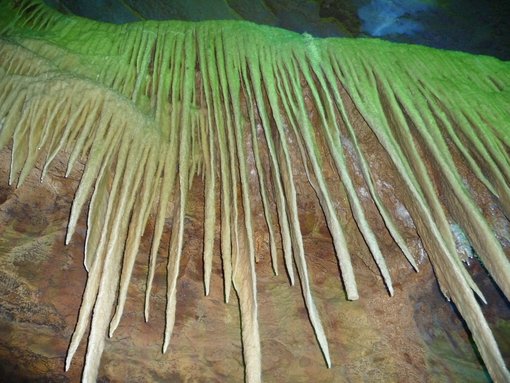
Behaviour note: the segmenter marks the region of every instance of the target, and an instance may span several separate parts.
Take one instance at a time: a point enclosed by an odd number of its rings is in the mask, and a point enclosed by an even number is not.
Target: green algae
[[[491,375],[499,382],[510,377],[474,295],[484,298],[458,258],[448,220],[450,214],[459,222],[482,261],[505,294],[510,297],[510,265],[500,245],[457,171],[446,142],[453,142],[480,181],[495,195],[506,214],[510,216],[510,92],[510,64],[491,58],[365,39],[322,39],[240,21],[177,22],[142,22],[117,26],[59,14],[36,1],[4,2],[0,6],[0,148],[13,139],[10,183],[21,184],[34,165],[41,147],[47,154],[42,176],[60,150],[70,151],[69,173],[78,157],[89,156],[73,205],[66,242],[70,241],[78,218],[90,197],[85,262],[89,276],[77,327],[72,339],[67,366],[92,319],[83,381],[95,381],[107,326],[112,334],[122,315],[125,294],[115,297],[118,283],[127,289],[140,234],[154,205],[158,209],[150,265],[155,264],[165,218],[174,216],[168,267],[167,324],[164,349],[168,346],[175,316],[175,287],[181,254],[187,197],[194,177],[206,169],[208,245],[214,240],[212,230],[215,220],[214,195],[221,199],[221,237],[226,301],[232,284],[240,298],[247,382],[261,380],[257,316],[255,258],[246,154],[253,150],[270,237],[274,236],[276,221],[282,236],[287,269],[292,281],[295,262],[312,325],[328,366],[330,362],[327,342],[311,292],[298,218],[293,172],[288,146],[290,135],[297,140],[309,180],[318,197],[330,229],[348,299],[359,299],[348,248],[323,171],[324,158],[332,157],[357,222],[391,295],[393,283],[371,226],[360,205],[342,154],[341,127],[346,126],[352,142],[358,141],[355,127],[351,126],[338,88],[345,88],[402,177],[404,188],[414,201],[411,210],[445,296],[454,301],[467,322]],[[375,188],[369,190],[397,244],[414,267],[414,261]],[[438,171],[449,204],[445,207],[417,149],[423,148]],[[356,144],[357,155],[364,166],[363,175],[368,185],[373,185],[366,155]],[[147,291],[146,319],[148,315],[152,270],[150,266]],[[261,146],[246,147],[245,137],[250,134]],[[270,211],[266,188],[275,199],[276,212]],[[264,172],[260,152],[267,152],[268,164]],[[319,137],[327,138],[327,152],[318,144]],[[219,165],[204,168],[204,158]],[[318,115],[319,124],[312,123],[311,111]],[[203,256],[210,265],[210,246]],[[260,124],[263,133],[256,138],[256,125]],[[91,318],[93,312],[104,313]]]

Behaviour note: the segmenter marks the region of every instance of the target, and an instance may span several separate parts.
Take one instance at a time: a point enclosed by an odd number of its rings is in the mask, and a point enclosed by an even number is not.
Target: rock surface
[[[127,1],[81,0],[45,0],[46,3],[62,11],[97,20],[116,23],[122,23],[147,19],[166,20],[171,19],[186,20],[231,19],[242,19],[292,30],[301,33],[306,32],[319,37],[345,36],[354,37],[374,37],[399,42],[424,45],[442,49],[457,50],[478,54],[490,55],[505,60],[510,60],[510,2],[503,0],[480,1],[476,0],[276,0],[210,0],[206,1],[174,0],[131,0]]]
[[[290,287],[281,258],[278,277],[273,275],[265,230],[255,239],[260,260],[257,265],[259,315],[262,349],[263,380],[269,382],[484,382],[490,381],[462,321],[453,306],[447,303],[440,293],[431,267],[411,219],[400,199],[398,185],[372,137],[367,135],[362,142],[372,146],[370,161],[380,177],[376,180],[387,206],[397,212],[398,223],[419,264],[420,272],[415,273],[391,239],[374,207],[368,209],[368,215],[377,233],[394,281],[395,295],[390,297],[351,215],[341,188],[335,191],[335,198],[352,255],[361,298],[354,302],[346,301],[330,237],[318,203],[302,169],[296,174],[300,208],[300,217],[315,298],[328,337],[333,368],[327,369],[309,322],[299,286]],[[44,183],[39,181],[40,169],[35,169],[24,185],[17,189],[8,185],[9,149],[0,152],[0,382],[78,382],[80,377],[85,348],[83,343],[70,370],[64,373],[65,355],[76,320],[86,279],[82,258],[87,220],[83,217],[71,245],[64,246],[67,218],[82,168],[78,167],[68,178],[63,178],[65,155],[60,155]],[[150,321],[144,324],[143,305],[150,231],[154,222],[149,223],[135,269],[123,318],[117,331],[107,343],[99,374],[99,382],[240,382],[244,379],[238,306],[234,294],[228,304],[223,303],[223,290],[219,257],[215,258],[210,297],[204,297],[202,261],[203,188],[200,179],[194,179],[194,192],[188,205],[185,244],[178,285],[176,325],[168,354],[161,353],[165,303],[166,255],[171,222],[167,222],[154,285]],[[508,364],[510,360],[510,308],[476,259],[469,265],[489,303],[485,311]],[[255,227],[264,227],[262,211],[256,206],[254,213]],[[355,177],[354,181],[362,196],[361,177]],[[355,124],[363,129],[363,121],[358,115]],[[362,202],[369,206],[373,203],[366,197]],[[329,181],[335,178],[333,171],[329,170]],[[508,255],[508,242],[503,241]]]

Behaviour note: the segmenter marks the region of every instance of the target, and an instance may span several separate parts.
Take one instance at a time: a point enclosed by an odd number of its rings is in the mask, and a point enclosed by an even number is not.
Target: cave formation
[[[332,320],[315,302],[317,275],[327,274],[338,282],[334,292],[348,306],[364,299],[362,284],[370,278],[388,299],[384,305],[392,305],[404,279],[421,278],[413,272],[431,265],[443,296],[452,301],[466,323],[491,378],[498,382],[510,381],[510,375],[481,308],[487,300],[466,264],[480,264],[506,297],[510,294],[509,242],[510,192],[509,64],[493,58],[365,39],[319,39],[270,27],[234,21],[132,23],[118,26],[59,14],[37,1],[4,1],[0,9],[0,144],[9,184],[21,191],[36,178],[53,183],[57,174],[76,180],[64,240],[70,247],[76,239],[83,247],[86,284],[65,360],[67,370],[81,344],[86,343],[82,381],[96,382],[106,339],[121,325],[134,273],[146,273],[146,278],[136,277],[145,303],[135,303],[147,322],[155,315],[151,299],[157,286],[165,291],[165,303],[156,305],[164,311],[165,325],[161,327],[163,352],[173,353],[174,325],[179,325],[178,300],[187,301],[179,292],[183,260],[190,260],[190,241],[203,260],[203,292],[240,308],[233,328],[240,328],[245,381],[262,381],[265,361],[263,308],[258,293],[271,270],[282,284],[299,285],[317,349],[322,350],[322,368],[343,364],[336,345],[331,353]],[[311,251],[310,238],[326,242],[319,255]],[[4,208],[5,228],[12,222],[11,211]],[[463,237],[469,251],[459,251],[459,237]],[[272,318],[285,327],[293,318]],[[426,253],[428,260],[420,258],[419,249]],[[13,254],[5,250],[4,263]],[[221,349],[222,337],[213,342]],[[199,204],[203,210],[193,215]]]

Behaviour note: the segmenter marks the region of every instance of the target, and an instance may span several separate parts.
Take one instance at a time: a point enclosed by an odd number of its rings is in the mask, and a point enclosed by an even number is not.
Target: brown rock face
[[[1,153],[0,266],[1,374],[5,381],[104,381],[203,381],[260,383],[262,374],[265,381],[332,382],[484,381],[488,378],[453,307],[445,303],[437,288],[454,302],[468,327],[491,376],[498,382],[510,382],[510,374],[476,297],[491,302],[486,311],[505,356],[507,352],[509,308],[478,261],[478,257],[505,294],[510,297],[509,241],[510,235],[510,148],[507,106],[510,83],[507,64],[493,59],[365,40],[319,39],[246,23],[137,23],[120,27],[61,16],[33,0],[0,2],[0,147],[12,146]],[[142,317],[144,293],[151,299],[151,311]],[[7,178],[20,187],[15,189],[6,184]]]
[[[452,305],[447,303],[440,293],[432,269],[405,205],[405,196],[400,195],[398,176],[352,104],[350,112],[363,138],[364,152],[373,154],[368,157],[386,206],[393,211],[403,235],[418,261],[420,272],[415,273],[389,235],[370,197],[362,199],[392,273],[396,295],[389,297],[377,268],[353,219],[342,186],[332,189],[352,255],[361,298],[353,303],[346,300],[330,236],[320,206],[295,153],[296,180],[300,209],[300,220],[315,299],[328,337],[333,366],[327,369],[310,324],[299,286],[290,287],[281,256],[278,276],[273,276],[263,214],[259,201],[254,201],[254,217],[257,236],[255,240],[259,257],[257,268],[258,305],[262,348],[263,379],[267,382],[483,382],[490,381],[462,321]],[[78,168],[69,178],[63,178],[64,154],[60,157],[42,184],[36,169],[20,189],[7,185],[10,150],[3,150],[0,159],[0,382],[78,382],[86,345],[81,346],[70,371],[64,372],[65,355],[76,320],[86,279],[83,256],[86,221],[83,216],[71,245],[64,246],[66,226],[72,200],[82,169]],[[165,355],[161,351],[164,322],[167,252],[171,222],[166,223],[156,274],[149,323],[143,321],[143,305],[150,238],[154,223],[150,220],[135,267],[125,311],[119,328],[107,344],[99,374],[99,382],[239,382],[244,380],[238,305],[234,294],[228,304],[224,304],[222,272],[220,258],[215,256],[210,296],[204,297],[202,254],[203,188],[197,177],[188,205],[184,247],[178,284],[176,325],[169,350]],[[479,263],[472,259],[469,269],[475,276],[489,302],[485,311],[507,362],[510,358],[510,308]],[[346,139],[345,146],[357,190],[363,195],[363,181]],[[491,210],[491,201],[480,189],[478,201],[488,215]],[[490,217],[503,234],[508,222],[495,215]],[[339,182],[331,166],[325,170],[329,182]],[[507,252],[509,243],[502,240]]]

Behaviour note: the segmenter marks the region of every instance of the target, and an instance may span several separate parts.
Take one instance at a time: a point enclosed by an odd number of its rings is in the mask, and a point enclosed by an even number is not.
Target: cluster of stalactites
[[[393,239],[415,269],[417,265],[375,183],[369,161],[344,103],[347,93],[394,164],[410,202],[408,208],[426,248],[444,294],[456,304],[467,323],[492,376],[499,382],[510,379],[495,341],[474,295],[485,300],[458,257],[448,218],[459,222],[485,266],[508,298],[510,294],[510,268],[508,260],[457,169],[448,146],[453,146],[482,184],[497,198],[506,216],[510,217],[510,129],[508,115],[510,75],[508,65],[493,59],[371,41],[330,39],[323,40],[241,22],[171,23],[146,23],[116,26],[61,16],[36,2],[20,2],[14,11],[4,5],[1,11],[15,16],[0,21],[4,36],[0,43],[0,147],[12,140],[11,183],[21,184],[42,153],[44,157],[43,177],[58,152],[69,151],[68,174],[78,159],[88,158],[73,204],[66,241],[70,241],[81,213],[89,200],[85,263],[89,274],[82,304],[66,362],[67,369],[89,325],[90,329],[83,381],[95,381],[107,331],[111,337],[121,318],[131,276],[143,232],[152,211],[155,221],[147,280],[145,315],[148,320],[151,288],[165,221],[170,214],[173,223],[167,263],[167,304],[164,352],[168,347],[175,319],[176,287],[183,241],[186,204],[193,177],[198,174],[204,178],[205,213],[204,224],[204,285],[209,294],[216,225],[220,225],[220,243],[226,301],[233,285],[239,297],[247,382],[259,382],[261,373],[257,313],[254,233],[250,203],[262,201],[274,271],[278,273],[277,244],[281,245],[286,270],[292,284],[296,269],[310,319],[327,364],[331,365],[326,336],[313,301],[300,226],[290,141],[295,141],[309,181],[318,198],[331,234],[348,300],[359,297],[346,239],[324,171],[324,161],[332,161],[345,191],[354,219],[374,258],[389,293],[393,294],[392,279],[350,173],[344,140],[350,143],[371,197]],[[434,181],[419,153],[424,151],[440,176]],[[258,197],[253,198],[249,172],[255,171]],[[436,192],[438,181],[448,202],[443,205]]]

